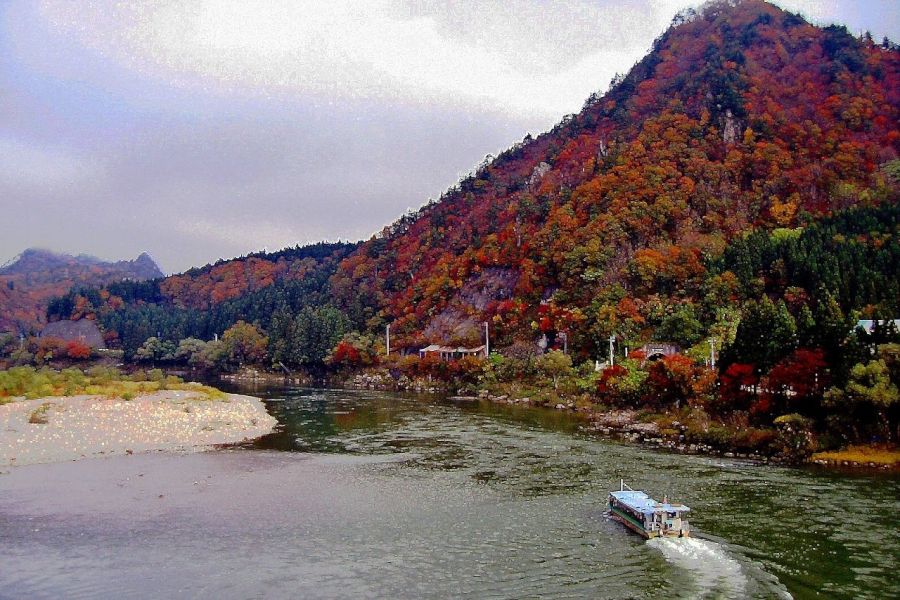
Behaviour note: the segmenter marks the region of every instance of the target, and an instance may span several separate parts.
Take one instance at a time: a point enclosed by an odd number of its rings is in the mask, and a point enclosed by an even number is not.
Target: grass
[[[187,383],[177,377],[166,376],[160,371],[138,372],[130,376],[123,374],[117,370],[104,367],[95,367],[85,371],[73,368],[58,371],[47,368],[38,370],[31,367],[18,367],[0,372],[0,405],[21,398],[31,399],[60,396],[89,395],[130,400],[139,395],[165,390],[181,390],[197,392],[200,397],[211,400],[224,400],[225,394],[217,389],[197,383]]]
[[[44,402],[34,410],[32,412],[29,417],[28,422],[32,424],[48,424],[48,418],[47,414],[54,404],[49,402]]]
[[[893,448],[888,448],[872,446],[850,446],[842,450],[816,453],[811,456],[811,460],[816,461],[842,462],[869,463],[873,463],[878,465],[893,466],[900,464],[900,450]]]

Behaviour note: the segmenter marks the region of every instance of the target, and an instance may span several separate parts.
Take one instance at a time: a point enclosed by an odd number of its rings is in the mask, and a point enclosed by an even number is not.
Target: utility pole
[[[386,324],[386,355],[389,356],[390,354],[390,324]]]
[[[483,323],[485,331],[485,357],[488,358],[490,353],[489,330],[489,325],[487,321]]]
[[[614,351],[615,335],[611,335],[609,339],[609,361],[610,367],[614,366]]]
[[[710,352],[710,367],[715,369],[715,339],[711,337],[709,338]]]

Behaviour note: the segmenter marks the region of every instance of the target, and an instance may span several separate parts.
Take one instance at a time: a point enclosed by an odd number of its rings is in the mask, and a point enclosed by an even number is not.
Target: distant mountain
[[[108,284],[101,289],[78,286],[47,303],[48,320],[94,318],[101,324],[110,340],[116,340],[129,357],[148,337],[161,334],[168,339],[198,338],[210,339],[241,319],[267,327],[280,311],[297,312],[305,307],[326,305],[332,300],[327,283],[340,262],[357,247],[356,243],[323,242],[300,247],[288,248],[275,252],[260,252],[191,269],[183,273],[143,282],[125,281]]]
[[[150,256],[144,252],[133,260],[107,262],[88,255],[71,256],[44,249],[32,248],[24,251],[12,261],[0,268],[0,331],[26,332],[40,328],[44,322],[47,303],[50,298],[64,294],[74,286],[101,286],[124,280],[141,281],[164,277],[163,273]]]

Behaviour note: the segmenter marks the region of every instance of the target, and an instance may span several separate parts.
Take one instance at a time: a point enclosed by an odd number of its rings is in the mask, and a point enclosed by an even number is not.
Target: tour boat
[[[679,503],[669,503],[665,496],[662,503],[658,502],[642,491],[633,490],[621,481],[620,490],[609,492],[608,504],[611,516],[625,525],[629,528],[648,539],[656,537],[689,537],[689,525],[687,520],[683,518],[683,514],[690,511],[689,507]]]

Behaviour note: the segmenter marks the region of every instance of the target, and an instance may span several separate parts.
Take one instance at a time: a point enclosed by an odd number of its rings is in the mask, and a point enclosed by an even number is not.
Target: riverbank
[[[483,401],[499,404],[534,406],[578,413],[584,416],[587,423],[584,429],[593,433],[638,444],[685,454],[700,454],[754,460],[762,463],[811,464],[829,467],[900,472],[900,450],[860,446],[833,452],[818,452],[815,432],[801,426],[796,419],[777,420],[772,428],[752,427],[746,423],[717,421],[703,411],[685,406],[676,410],[663,410],[614,408],[598,404],[586,393],[569,394],[546,387],[508,383],[492,387],[469,386],[462,390],[448,382],[431,378],[402,376],[395,378],[384,371],[353,372],[331,380],[332,384],[353,389],[371,389],[448,395],[456,401]]]
[[[141,394],[130,399],[92,395],[56,396],[19,400],[0,405],[0,467],[69,461],[97,457],[151,452],[155,451],[186,452],[201,450],[215,445],[235,443],[265,435],[273,430],[276,420],[267,413],[263,404],[258,398],[234,394],[212,399],[202,391],[187,390],[163,390]]]

